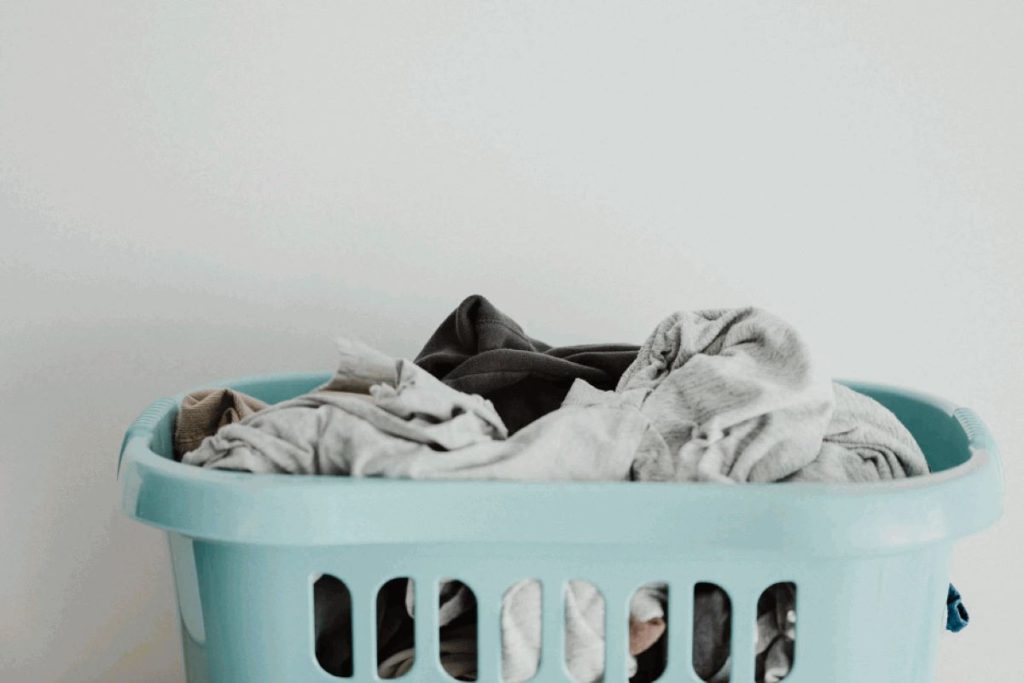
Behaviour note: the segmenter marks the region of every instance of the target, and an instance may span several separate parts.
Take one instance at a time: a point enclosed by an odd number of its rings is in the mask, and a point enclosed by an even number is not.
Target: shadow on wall
[[[49,682],[180,683],[183,676],[169,560],[163,534],[122,517],[115,473],[117,450],[125,428],[151,400],[220,378],[277,371],[330,369],[333,358],[332,335],[343,331],[373,341],[403,338],[402,321],[370,321],[340,312],[297,308],[269,315],[255,303],[212,299],[202,312],[222,311],[222,321],[199,323],[175,312],[85,322],[68,320],[13,326],[3,339],[0,423],[5,435],[0,482],[0,535],[4,539],[5,559],[0,562],[0,675],[4,680]],[[361,329],[345,328],[326,319],[328,314],[338,321],[357,321]],[[431,330],[416,331],[425,339]]]

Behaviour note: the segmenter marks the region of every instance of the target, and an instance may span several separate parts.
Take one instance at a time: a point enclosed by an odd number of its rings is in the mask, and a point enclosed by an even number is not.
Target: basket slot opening
[[[542,605],[543,589],[541,581],[537,579],[527,579],[516,582],[502,594],[500,626],[502,657],[502,674],[504,680],[525,681],[533,679],[538,673],[544,653],[543,644]]]
[[[660,679],[665,672],[668,662],[668,586],[663,582],[652,582],[639,587],[631,596],[628,623],[628,652],[636,661],[636,672],[630,680],[634,683],[652,683]]]
[[[549,654],[561,649],[566,674],[575,682],[605,677],[607,640],[613,637],[636,659],[636,671],[630,683],[652,683],[660,679],[668,667],[669,613],[655,606],[669,604],[668,587],[663,583],[646,583],[631,594],[628,611],[622,603],[608,613],[605,595],[593,582],[575,579],[564,584],[561,604],[547,602],[541,580],[528,578],[512,585],[501,596],[500,618],[502,679],[527,682],[537,676],[542,666],[543,642]],[[756,612],[743,609],[741,632],[755,632],[754,680],[784,681],[796,660],[797,586],[792,582],[779,582],[765,588],[758,597]],[[444,579],[437,584],[437,621],[430,624],[440,644],[438,655],[441,670],[454,680],[478,681],[479,617],[493,621],[497,614],[481,615],[474,590],[458,579]],[[701,681],[719,680],[724,667],[734,671],[730,681],[750,674],[750,658],[743,666],[729,666],[735,622],[731,597],[720,585],[700,581],[693,590],[692,668]],[[414,613],[417,586],[410,577],[396,577],[382,584],[376,595],[376,662],[379,679],[399,679],[411,670],[416,659],[416,633]],[[324,573],[313,580],[313,619],[316,661],[325,672],[337,678],[353,678],[353,606],[350,588],[336,576]],[[561,607],[557,641],[543,633]],[[624,619],[623,625],[613,624],[612,619]],[[614,602],[626,603],[624,593]]]
[[[606,603],[604,595],[595,584],[584,580],[571,580],[565,588],[564,595],[564,619],[565,637],[564,660],[570,678],[578,683],[594,680],[603,677],[605,666],[605,634],[603,630],[587,640],[585,648],[581,642],[574,643],[572,635],[585,633],[591,629],[591,624],[604,624],[606,612]]]
[[[755,680],[781,681],[787,677],[795,662],[796,627],[797,615],[797,588],[794,582],[779,582],[768,587],[760,595],[757,607],[758,620],[755,665]]]
[[[336,677],[349,678],[353,676],[352,642],[352,607],[351,594],[346,584],[336,577],[325,573],[313,581],[313,618],[315,638],[315,656],[320,667],[326,672]]]
[[[457,579],[444,579],[439,583],[438,598],[438,635],[441,645],[439,652],[441,668],[453,679],[464,681],[477,681],[477,625],[478,615],[476,594],[468,585]]]
[[[377,627],[376,656],[378,677],[385,680],[401,678],[413,667],[416,657],[415,624],[414,611],[416,585],[410,577],[398,577],[389,580],[380,587],[376,596],[376,619]]]
[[[692,665],[695,672],[703,681],[711,681],[726,663],[729,657],[732,636],[731,619],[732,606],[730,598],[726,591],[716,584],[708,582],[699,582],[694,587],[694,600],[692,638]]]

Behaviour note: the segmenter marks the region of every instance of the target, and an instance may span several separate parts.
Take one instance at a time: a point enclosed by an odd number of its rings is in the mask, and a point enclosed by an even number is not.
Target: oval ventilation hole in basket
[[[456,579],[443,579],[439,587],[438,615],[441,667],[448,675],[459,681],[477,681],[477,601],[475,593],[468,585]]]
[[[796,624],[797,614],[796,608],[797,592],[795,582],[780,582],[767,587],[759,597],[757,609],[758,618],[755,675],[757,681],[782,681],[787,677],[795,662]]]
[[[630,680],[634,683],[653,683],[661,678],[667,667],[667,646],[669,635],[668,593],[669,589],[665,582],[649,582],[638,588],[631,597],[628,630],[628,651],[635,661],[635,674]]]
[[[724,589],[714,583],[700,582],[695,585],[694,591],[692,635],[692,665],[696,674],[704,681],[711,681],[727,662],[731,645],[731,601]]]
[[[604,673],[605,643],[604,634],[594,640],[591,646],[585,649],[581,648],[571,653],[571,647],[568,642],[570,633],[574,630],[581,632],[594,622],[603,624],[606,612],[606,602],[603,594],[597,586],[586,580],[571,580],[565,587],[564,595],[565,618],[563,626],[566,633],[565,664],[572,680],[578,683],[601,679]]]
[[[347,678],[353,675],[352,649],[351,594],[344,582],[332,575],[324,574],[315,579],[313,585],[313,615],[315,639],[315,654],[317,662],[324,671],[334,676]]]
[[[385,680],[401,678],[411,669],[415,662],[416,651],[415,632],[415,622],[412,606],[415,602],[415,582],[410,577],[398,577],[385,582],[377,592],[375,609],[377,627],[376,648],[378,677]]]
[[[538,672],[543,655],[542,636],[542,583],[536,579],[526,579],[517,582],[508,588],[502,595],[500,619],[503,675],[509,680],[526,682],[534,678]]]

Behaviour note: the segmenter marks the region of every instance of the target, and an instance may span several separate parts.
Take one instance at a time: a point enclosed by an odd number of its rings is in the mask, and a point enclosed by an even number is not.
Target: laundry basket
[[[605,682],[627,681],[628,602],[636,588],[651,581],[668,583],[667,667],[659,680],[701,683],[691,666],[694,586],[709,581],[727,591],[731,605],[731,683],[754,681],[757,602],[763,590],[781,581],[797,587],[795,655],[788,683],[927,683],[932,681],[947,592],[948,562],[954,540],[991,524],[1001,512],[1002,477],[995,446],[984,424],[972,411],[920,393],[851,381],[849,385],[885,404],[911,430],[934,471],[926,477],[875,484],[564,483],[448,482],[252,474],[202,469],[172,460],[172,431],[181,396],[156,400],[127,430],[119,464],[125,514],[168,531],[189,683],[300,683],[342,681],[322,669],[314,655],[313,582],[323,574],[343,580],[352,597],[352,678],[357,681],[377,681],[375,596],[383,583],[397,577],[411,577],[415,586],[415,665],[401,681],[450,681],[439,664],[438,581],[460,579],[476,593],[478,682],[501,680],[500,601],[507,587],[522,579],[538,579],[542,586],[542,649],[538,683],[571,680],[564,665],[564,589],[569,580],[584,579],[598,586],[605,599]],[[327,374],[266,376],[222,383],[271,403],[300,395],[325,382]]]

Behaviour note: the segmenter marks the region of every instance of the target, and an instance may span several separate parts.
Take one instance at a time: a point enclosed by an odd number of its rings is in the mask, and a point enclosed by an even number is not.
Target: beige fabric
[[[197,448],[207,436],[213,435],[220,427],[237,422],[267,407],[263,401],[234,390],[221,388],[196,391],[187,395],[182,401],[177,417],[174,436],[174,451],[176,459],[180,460],[184,454]]]
[[[666,630],[666,623],[664,617],[658,617],[643,621],[638,621],[631,617],[629,624],[629,654],[635,656],[643,653],[655,644]]]

